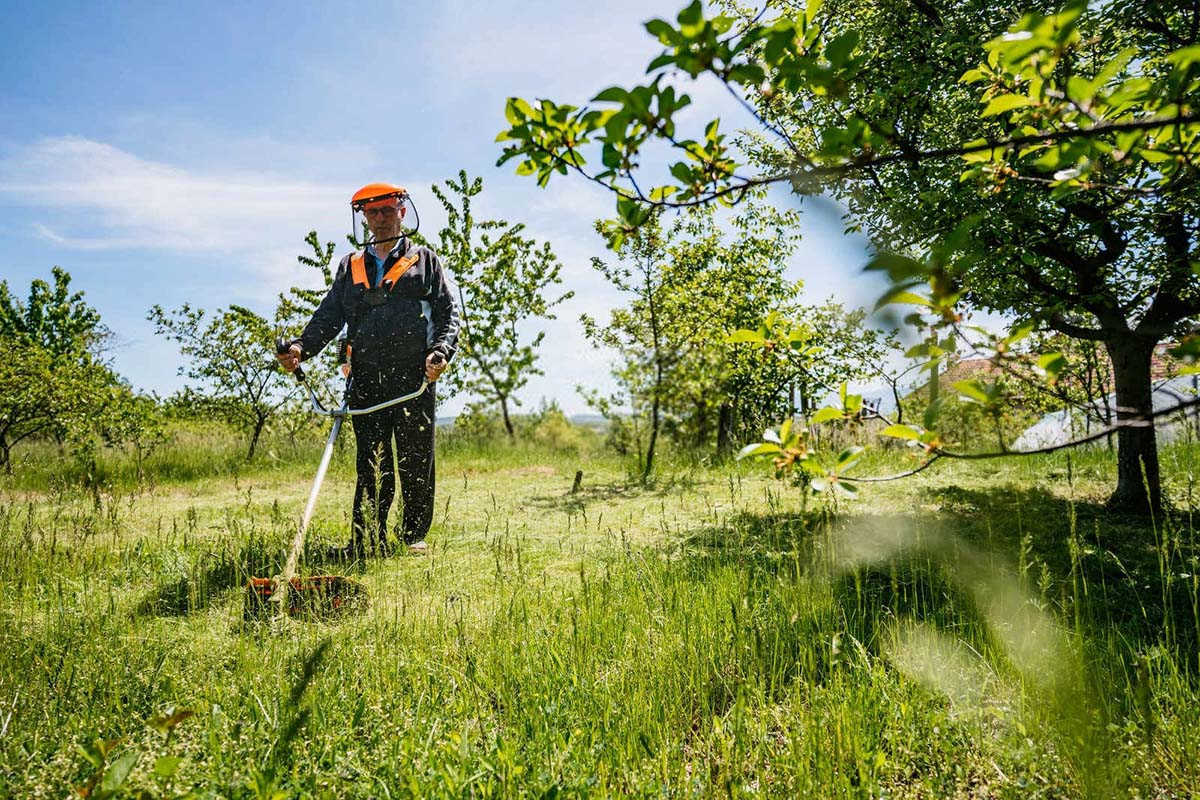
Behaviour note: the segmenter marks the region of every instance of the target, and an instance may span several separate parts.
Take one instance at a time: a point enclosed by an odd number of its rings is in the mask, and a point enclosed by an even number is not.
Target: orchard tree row
[[[1181,341],[1177,355],[1194,359],[1200,346],[1190,334],[1200,307],[1197,246],[1200,162],[1200,10],[1194,2],[1089,3],[1084,0],[925,0],[882,4],[873,0],[772,0],[752,11],[735,0],[715,0],[707,10],[696,0],[669,20],[653,19],[644,27],[664,48],[648,65],[645,84],[604,88],[587,104],[513,98],[507,102],[502,157],[545,186],[554,175],[573,174],[609,188],[615,195],[617,217],[605,228],[617,252],[666,209],[739,204],[763,186],[779,184],[800,195],[827,193],[845,205],[847,228],[867,233],[879,254],[871,266],[885,271],[895,287],[880,302],[908,304],[917,310],[905,319],[926,341],[924,356],[935,361],[956,349],[987,350],[1001,368],[1040,331],[1103,347],[1109,359],[1115,391],[1118,482],[1109,504],[1116,509],[1145,512],[1163,504],[1150,384],[1152,357],[1160,341]],[[747,112],[748,127],[730,136],[716,119],[686,131],[678,113],[692,104],[685,87],[699,75],[722,84]],[[892,431],[917,445],[920,459],[950,454],[932,415],[922,424]],[[993,338],[963,324],[971,308],[1003,313],[1014,320],[1013,333]],[[1046,352],[1029,356],[1053,384],[1061,353]],[[802,442],[785,443],[783,461],[809,463]],[[1005,402],[1001,393],[972,385],[970,394],[989,406]],[[824,483],[837,474],[813,465]],[[779,341],[763,335],[760,345],[773,348]],[[666,162],[648,155],[666,149]]]

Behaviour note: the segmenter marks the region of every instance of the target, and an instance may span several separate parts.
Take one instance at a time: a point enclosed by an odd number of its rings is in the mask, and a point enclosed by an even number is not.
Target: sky
[[[113,364],[136,388],[168,394],[184,385],[176,344],[158,337],[145,317],[150,306],[219,308],[237,302],[268,315],[278,293],[293,285],[314,285],[314,275],[296,263],[310,229],[348,253],[349,197],[362,184],[383,180],[410,188],[425,234],[435,234],[444,220],[429,187],[465,170],[485,181],[476,214],[524,222],[531,235],[550,242],[563,264],[564,287],[576,294],[545,327],[540,365],[545,372],[519,394],[527,408],[554,399],[570,414],[588,411],[575,386],[612,390],[608,354],[587,344],[578,321],[580,313],[602,316],[622,298],[593,271],[590,258],[607,254],[591,222],[614,214],[611,194],[579,178],[557,176],[545,190],[514,174],[515,162],[497,168],[506,97],[545,98],[581,105],[608,85],[637,83],[660,47],[641,25],[652,17],[674,18],[683,0],[611,0],[603,4],[566,0],[314,3],[72,2],[46,3],[0,3],[0,24],[8,38],[0,61],[0,277],[20,296],[58,264],[116,334]],[[868,258],[864,239],[842,235],[841,209],[829,201],[777,192],[772,201],[803,210],[802,243],[785,268],[788,278],[803,280],[812,302],[833,296],[851,306],[870,305],[882,287],[859,270]],[[700,132],[707,119],[718,116],[728,132],[754,123],[714,82],[684,82],[694,105],[679,122]],[[467,398],[449,398],[438,413],[456,414]]]

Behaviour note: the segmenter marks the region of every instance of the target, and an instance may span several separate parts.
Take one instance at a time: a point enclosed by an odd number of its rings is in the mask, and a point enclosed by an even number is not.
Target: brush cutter
[[[272,615],[272,609],[294,616],[331,615],[363,607],[368,599],[364,586],[343,576],[325,575],[298,577],[296,573],[300,555],[304,547],[306,531],[314,510],[317,497],[331,459],[335,442],[346,417],[369,414],[416,398],[428,388],[428,381],[424,380],[416,391],[366,408],[352,409],[348,407],[348,396],[353,377],[348,375],[341,408],[328,409],[321,403],[312,387],[308,385],[303,369],[298,366],[293,373],[298,381],[309,393],[313,412],[333,418],[333,422],[302,517],[281,573],[273,578],[250,578],[247,587],[244,612],[245,619],[259,619]],[[277,353],[287,353],[289,344],[280,338],[277,342]]]

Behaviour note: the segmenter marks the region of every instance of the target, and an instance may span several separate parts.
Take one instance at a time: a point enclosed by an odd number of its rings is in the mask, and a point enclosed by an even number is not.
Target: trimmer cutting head
[[[282,605],[289,616],[301,618],[324,618],[341,616],[365,610],[369,604],[369,597],[364,585],[343,576],[329,575],[295,577],[283,585],[288,594]],[[277,581],[270,578],[251,578],[247,585],[244,609],[244,619],[248,621],[269,619],[275,612],[277,607],[273,599]]]

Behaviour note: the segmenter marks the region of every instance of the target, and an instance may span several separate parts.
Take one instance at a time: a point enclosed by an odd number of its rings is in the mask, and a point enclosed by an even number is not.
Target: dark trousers
[[[433,519],[435,480],[434,456],[435,392],[431,385],[419,396],[407,402],[366,415],[352,417],[356,440],[356,459],[357,479],[353,509],[352,546],[362,549],[365,536],[385,546],[387,540],[387,518],[394,499],[398,472],[403,503],[403,519],[399,535],[406,544],[425,538]]]

